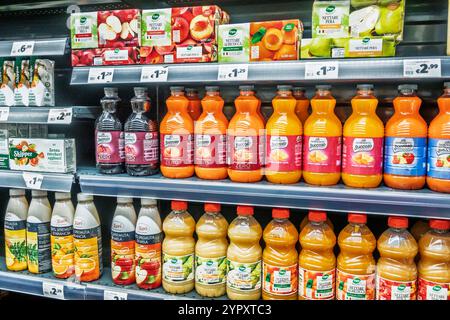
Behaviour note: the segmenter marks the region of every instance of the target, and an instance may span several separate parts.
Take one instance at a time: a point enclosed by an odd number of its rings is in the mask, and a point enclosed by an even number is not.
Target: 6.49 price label
[[[35,43],[34,41],[20,41],[18,42],[14,42],[12,46],[11,52],[11,56],[29,56],[33,54]]]
[[[339,74],[339,65],[338,61],[325,61],[321,62],[307,62],[305,66],[305,80],[330,79],[337,79]]]
[[[441,77],[441,59],[433,59],[413,60],[407,59],[409,60],[404,60],[403,65],[403,77],[415,78],[434,77],[438,78]]]

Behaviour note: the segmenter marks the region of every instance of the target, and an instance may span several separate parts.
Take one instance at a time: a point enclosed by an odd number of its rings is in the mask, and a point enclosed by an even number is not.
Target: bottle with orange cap
[[[262,229],[257,220],[253,217],[254,211],[253,207],[249,206],[237,206],[238,217],[233,220],[228,229],[228,235],[230,242],[227,252],[227,263],[228,267],[227,282],[227,294],[229,299],[234,300],[258,300],[261,295],[261,267],[262,249],[260,245],[260,241],[262,234]]]
[[[333,251],[336,241],[336,237],[333,231],[326,222],[327,216],[325,212],[319,211],[310,211],[308,215],[309,222],[302,230],[299,237],[302,250],[301,251],[299,257],[299,299],[305,300],[330,300],[335,298],[335,278],[336,258]]]
[[[338,237],[338,243],[340,250],[337,260],[336,296],[338,300],[375,300],[375,271],[376,265],[373,253],[376,247],[376,238],[367,226],[367,218],[366,214],[348,213],[348,224],[340,233]]]
[[[392,216],[388,218],[388,224],[389,228],[380,236],[377,242],[377,248],[380,254],[380,257],[377,264],[376,293],[377,300],[416,300],[416,291],[417,269],[414,259],[418,251],[418,246],[416,241],[407,229],[408,227],[408,218],[396,216]]]
[[[298,240],[298,233],[295,227],[289,219],[290,212],[289,209],[275,208],[272,211],[273,220],[268,224],[264,230],[263,237],[266,246],[263,252],[263,278],[262,276],[263,285],[262,298],[265,300],[274,300],[278,299],[289,300],[297,300],[298,292],[298,254],[295,246]]]

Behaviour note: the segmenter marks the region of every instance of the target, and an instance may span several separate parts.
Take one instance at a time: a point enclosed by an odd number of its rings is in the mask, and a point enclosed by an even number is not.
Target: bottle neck
[[[417,114],[419,111],[421,103],[421,100],[414,94],[403,94],[394,99],[394,108],[396,112],[402,115],[406,115]]]
[[[311,104],[312,112],[316,114],[324,114],[333,113],[336,103],[336,101],[329,90],[317,90],[316,94],[311,101]]]
[[[438,100],[438,104],[440,113],[445,113],[450,114],[450,88],[448,89],[444,89],[444,93],[443,94]]]
[[[375,96],[371,95],[371,91],[358,91],[357,96],[355,96],[352,100],[352,105],[353,111],[355,114],[362,115],[368,115],[375,114],[378,101]]]
[[[254,91],[250,90],[241,90],[240,93],[241,96],[253,96],[255,95]]]

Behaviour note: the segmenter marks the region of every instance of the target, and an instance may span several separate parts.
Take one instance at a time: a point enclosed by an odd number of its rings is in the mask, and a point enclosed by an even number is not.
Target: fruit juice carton
[[[350,0],[344,0],[342,1],[314,1],[312,13],[312,38],[344,38],[349,36],[349,24]]]
[[[97,12],[72,13],[70,19],[71,41],[71,48],[76,49],[97,48],[99,44],[98,41],[98,37]]]
[[[236,24],[220,25],[218,33],[218,51],[219,49],[218,58],[219,62],[248,62],[250,55],[250,23],[242,23]]]
[[[301,42],[301,59],[327,58],[343,58],[345,53],[345,48],[348,42],[349,38],[338,38],[334,39],[328,38],[303,38]]]
[[[35,62],[30,63],[30,68],[31,80],[29,92],[29,106],[55,106],[55,95],[54,72],[54,66],[55,62],[51,60],[45,59],[38,59],[32,58],[30,59]]]
[[[30,65],[30,59],[26,58],[18,57],[15,62],[15,77],[14,100],[14,104],[18,106],[29,106],[29,91],[31,79],[31,74],[30,69],[32,68]]]
[[[139,47],[122,47],[120,48],[102,48],[92,49],[72,50],[72,66],[88,66],[111,65],[127,65],[138,64],[140,63],[139,52]]]
[[[140,40],[141,28],[141,11],[138,9],[125,9],[123,10],[100,11],[97,13],[98,37],[99,47],[106,48],[131,47],[140,46],[141,42]]]
[[[0,59],[0,76],[1,74],[0,83],[0,106],[14,106],[14,99],[15,77],[15,60]]]
[[[345,57],[384,57],[395,56],[395,50],[396,48],[394,39],[390,38],[376,37],[365,37],[363,38],[350,38],[345,46]]]
[[[5,124],[0,124],[0,169],[9,169],[9,158],[8,139],[8,132],[7,125]]]

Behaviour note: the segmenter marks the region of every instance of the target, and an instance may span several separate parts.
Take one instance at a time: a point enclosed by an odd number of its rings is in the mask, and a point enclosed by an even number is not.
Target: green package
[[[312,38],[345,38],[349,36],[349,22],[350,0],[344,0],[342,1],[315,1],[313,5],[312,18]]]

